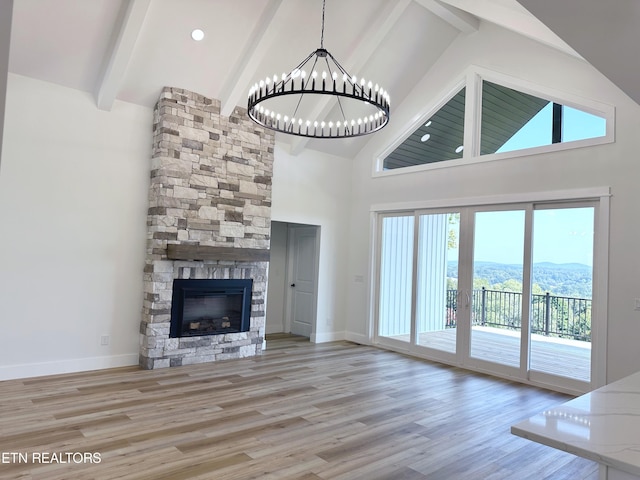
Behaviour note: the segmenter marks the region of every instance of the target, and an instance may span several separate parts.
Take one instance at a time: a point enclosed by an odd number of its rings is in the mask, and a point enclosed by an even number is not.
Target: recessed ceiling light
[[[421,137],[421,142],[425,142],[429,140],[430,138],[430,134],[426,134]]]
[[[204,31],[200,29],[195,29],[191,32],[191,36],[194,41],[201,41],[204,37]]]
[[[455,150],[455,153],[461,153],[463,151],[464,147],[462,145],[458,146]]]
[[[430,119],[424,126],[427,127],[429,127],[431,124],[432,123]]]

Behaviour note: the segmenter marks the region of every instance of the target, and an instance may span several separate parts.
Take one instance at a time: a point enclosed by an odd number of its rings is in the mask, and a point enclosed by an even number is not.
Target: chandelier
[[[381,129],[388,123],[390,112],[390,101],[388,92],[373,82],[350,75],[324,46],[325,0],[323,1],[321,38],[319,48],[312,52],[296,67],[287,74],[265,78],[254,84],[250,89],[248,96],[248,115],[256,123],[277,132],[311,138],[344,138],[355,137],[372,133]]]

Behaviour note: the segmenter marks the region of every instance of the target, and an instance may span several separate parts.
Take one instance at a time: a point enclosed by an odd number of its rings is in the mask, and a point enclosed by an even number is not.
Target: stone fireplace
[[[266,294],[270,239],[271,186],[274,137],[273,133],[254,124],[248,117],[245,109],[238,108],[228,117],[220,116],[220,102],[188,91],[166,87],[162,92],[154,111],[153,147],[147,225],[148,238],[144,280],[144,300],[140,334],[140,366],[149,369],[245,357],[261,353],[264,339]],[[185,280],[209,281],[218,280],[251,280],[249,328],[232,329],[222,317],[214,322],[218,331],[205,330],[181,336],[172,335],[171,319],[175,280],[178,284]],[[186,328],[200,328],[194,320]]]

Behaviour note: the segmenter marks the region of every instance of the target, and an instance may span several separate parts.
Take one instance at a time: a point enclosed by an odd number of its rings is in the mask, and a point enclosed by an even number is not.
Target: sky
[[[593,266],[593,224],[594,211],[592,207],[575,208],[540,210],[534,210],[533,241],[533,263],[547,262],[558,263],[577,263]],[[476,229],[474,237],[474,261],[487,261],[510,264],[522,264],[524,244],[524,211],[480,212],[476,214]]]
[[[594,213],[593,208],[535,210],[534,218],[533,262],[578,263],[593,266],[593,243]],[[474,257],[476,261],[488,261],[511,264],[521,264],[523,255],[524,211],[515,212],[495,212],[479,213],[476,219],[475,248]],[[552,101],[546,106],[501,147],[497,152],[511,151],[550,144],[552,125]],[[563,106],[563,124],[562,141],[566,142],[606,135],[606,119],[568,106]]]
[[[582,207],[578,208],[534,209],[533,248],[533,263],[549,262],[558,264],[569,263],[577,263],[593,267],[594,207]],[[476,212],[474,243],[474,260],[510,264],[522,264],[524,243],[524,210],[514,211]],[[500,148],[498,152],[511,151],[551,144],[552,118],[553,101],[549,103]],[[606,135],[606,119],[568,106],[563,105],[562,141],[567,142]],[[448,261],[458,261],[458,248],[448,250]]]
[[[551,144],[552,122],[552,102],[549,102],[545,107],[498,149],[496,153],[504,152],[536,147]],[[563,106],[563,120],[562,141],[566,142],[598,137],[606,135],[606,119],[568,106]]]

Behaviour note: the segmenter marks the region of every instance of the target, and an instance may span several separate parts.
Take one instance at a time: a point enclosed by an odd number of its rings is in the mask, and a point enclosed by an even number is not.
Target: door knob
[[[295,283],[293,283],[289,286],[291,287],[295,287]]]

